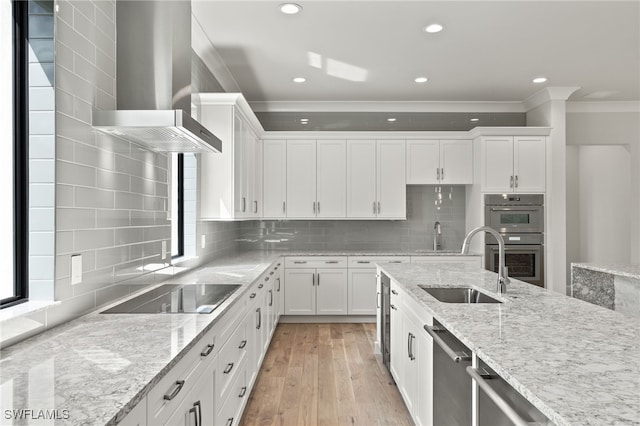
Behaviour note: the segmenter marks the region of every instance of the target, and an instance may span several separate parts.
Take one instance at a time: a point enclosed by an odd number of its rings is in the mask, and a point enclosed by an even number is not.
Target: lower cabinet
[[[321,268],[323,269],[285,269],[285,308],[284,313],[288,315],[344,315],[348,314],[347,303],[347,269]]]
[[[432,355],[433,351],[432,340],[423,328],[425,324],[432,325],[432,318],[426,318],[415,314],[416,310],[411,307],[413,300],[408,297],[392,281],[391,292],[391,372],[406,405],[416,425],[433,425],[433,400],[432,396],[433,382],[433,362]]]
[[[198,380],[193,388],[185,397],[183,401],[173,414],[165,424],[173,426],[190,426],[194,425],[205,426],[212,426],[217,424],[215,416],[216,412],[215,408],[214,387],[216,371],[216,362],[211,362],[204,373]]]

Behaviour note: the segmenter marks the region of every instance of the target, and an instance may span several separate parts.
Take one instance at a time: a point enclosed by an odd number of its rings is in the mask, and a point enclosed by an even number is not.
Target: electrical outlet
[[[161,259],[166,259],[167,255],[167,241],[165,240],[163,240],[161,244]]]
[[[207,235],[203,234],[201,236],[201,248],[203,248],[203,250],[206,246],[206,236]]]
[[[82,282],[82,254],[71,255],[71,284],[73,285],[78,284]]]

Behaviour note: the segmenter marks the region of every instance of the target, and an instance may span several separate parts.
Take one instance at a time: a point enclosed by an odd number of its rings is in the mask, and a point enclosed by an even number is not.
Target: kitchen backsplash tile
[[[240,246],[244,249],[296,250],[331,249],[369,249],[410,250],[431,249],[433,245],[434,223],[439,220],[442,231],[442,248],[448,250],[456,250],[461,248],[465,229],[465,186],[442,186],[442,204],[435,205],[439,197],[435,186],[407,186],[407,221],[360,221],[352,220],[330,221],[303,221],[295,220],[242,222]]]

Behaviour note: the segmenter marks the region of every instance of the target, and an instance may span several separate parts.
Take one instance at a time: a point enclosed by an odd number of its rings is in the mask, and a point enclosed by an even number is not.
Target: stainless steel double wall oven
[[[545,288],[544,279],[544,196],[540,194],[485,194],[485,224],[497,230],[502,236],[505,242],[505,264],[508,268],[509,276]],[[499,260],[497,239],[486,233],[485,242],[485,268],[497,273]]]

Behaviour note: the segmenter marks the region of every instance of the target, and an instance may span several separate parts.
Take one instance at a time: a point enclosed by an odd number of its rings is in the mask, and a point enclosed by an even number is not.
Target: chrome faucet
[[[480,226],[470,231],[464,239],[461,252],[463,255],[468,253],[470,241],[475,234],[482,231],[487,232],[494,236],[498,242],[499,248],[499,263],[498,272],[497,291],[499,294],[506,293],[507,289],[507,285],[510,281],[508,275],[508,270],[505,264],[505,244],[501,235],[493,228],[486,226]]]
[[[436,251],[442,248],[441,239],[442,232],[440,223],[441,222],[437,221],[434,224],[434,229],[433,246],[433,250]]]

